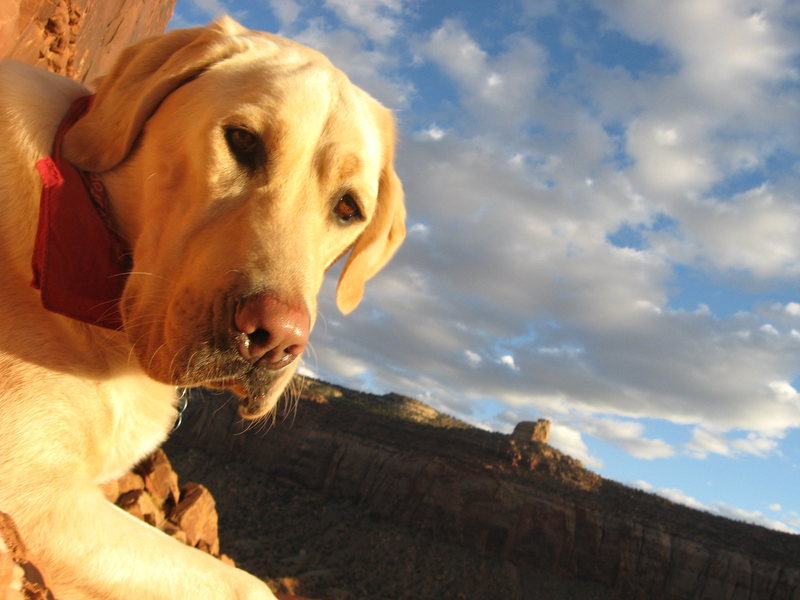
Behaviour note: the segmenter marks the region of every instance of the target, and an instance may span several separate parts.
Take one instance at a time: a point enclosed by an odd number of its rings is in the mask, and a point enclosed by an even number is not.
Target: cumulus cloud
[[[462,91],[464,103],[480,118],[500,125],[518,125],[531,118],[536,93],[545,72],[543,67],[544,53],[540,46],[526,36],[510,36],[505,40],[506,51],[492,57],[475,41],[458,20],[447,19],[429,35],[417,42],[416,49],[421,56],[437,65],[452,78]]]
[[[791,65],[792,47],[788,33],[783,30],[776,9],[780,10],[781,2],[768,2],[738,3],[725,0],[707,0],[701,3],[685,0],[668,3],[652,0],[622,3],[611,0],[599,0],[595,3],[615,21],[627,34],[644,41],[663,45],[680,59],[682,76],[685,80],[686,86],[721,107],[743,105],[749,107],[763,84],[782,80],[795,74]]]
[[[302,9],[300,5],[295,0],[269,0],[269,6],[283,28],[289,28],[297,19]]]
[[[482,359],[480,355],[470,350],[465,350],[465,356],[469,364],[474,367],[478,366],[482,361]]]
[[[194,7],[206,15],[211,18],[215,18],[230,12],[230,9],[226,3],[222,0],[190,0]]]
[[[284,32],[296,40],[318,50],[327,56],[335,66],[345,72],[353,82],[363,88],[387,106],[394,109],[404,108],[408,103],[414,87],[401,77],[391,77],[387,75],[396,65],[396,57],[391,54],[375,49],[366,48],[357,34],[351,30],[343,29],[331,29],[323,20],[313,18],[310,22],[299,25],[295,23],[288,27]],[[355,7],[361,4],[350,3]]]
[[[593,469],[599,469],[603,467],[603,462],[595,456],[591,455],[579,431],[556,423],[551,425],[550,440],[550,444],[566,454],[578,459],[586,466]]]
[[[403,0],[361,0],[357,3],[346,0],[325,0],[325,6],[335,12],[342,22],[363,32],[373,41],[385,43],[397,34],[400,24],[399,16],[403,7]]]
[[[587,433],[599,439],[612,443],[636,458],[649,459],[667,458],[675,455],[675,449],[668,443],[660,439],[648,439],[645,435],[645,428],[641,423],[608,418],[588,419],[582,429]]]
[[[499,362],[514,371],[518,370],[513,355],[508,354],[500,357]]]
[[[716,502],[706,505],[679,488],[656,488],[648,482],[640,480],[629,482],[629,485],[661,496],[673,502],[695,509],[725,517],[730,519],[742,521],[783,532],[795,534],[800,533],[796,527],[797,523],[793,523],[788,520],[782,520],[769,517],[760,511],[749,511],[734,507],[722,502]],[[781,505],[774,504],[768,508],[773,511],[781,511]]]
[[[786,533],[795,534],[800,533],[797,528],[796,524],[792,525],[790,522],[772,518],[765,515],[760,511],[750,511],[731,506],[725,503],[718,502],[710,506],[710,512],[712,512],[731,519],[738,520],[758,525]]]
[[[589,89],[587,96],[597,107],[605,123],[625,122],[622,138],[629,167],[626,172],[636,192],[647,198],[651,208],[666,213],[679,224],[674,231],[649,235],[647,240],[669,259],[728,272],[745,271],[762,280],[797,276],[799,214],[793,199],[797,176],[777,172],[769,165],[779,156],[800,151],[800,138],[791,131],[793,95],[779,92],[798,81],[797,59],[800,43],[786,24],[791,22],[788,3],[763,1],[746,4],[723,1],[663,3],[651,0],[632,4],[600,0],[593,3],[607,16],[606,25],[673,58],[675,69],[638,78],[614,69],[605,69],[597,65],[584,65],[582,72]],[[730,185],[742,187],[731,195],[724,191]]]
[[[711,454],[715,454],[728,457],[745,454],[764,457],[776,451],[779,441],[783,436],[782,432],[774,433],[772,437],[751,432],[744,437],[731,438],[720,433],[709,431],[701,427],[694,427],[692,434],[692,438],[685,446],[686,452],[691,456],[702,459],[706,458]]]

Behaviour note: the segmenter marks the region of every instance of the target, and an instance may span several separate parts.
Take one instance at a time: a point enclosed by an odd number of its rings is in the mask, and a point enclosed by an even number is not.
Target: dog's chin
[[[213,382],[202,384],[208,387],[214,387],[218,389],[228,389],[239,399],[238,412],[241,417],[249,420],[262,418],[274,411],[286,386],[291,379],[295,369],[291,368],[288,373],[282,373],[276,381],[272,382],[270,386],[265,386],[259,381],[246,377],[226,382]]]
[[[241,358],[234,350],[213,350],[205,346],[199,349],[173,353],[171,361],[159,360],[159,355],[137,356],[138,361],[148,376],[158,381],[179,387],[207,387],[230,390],[239,400],[238,411],[241,417],[247,419],[257,419],[268,415],[276,406],[284,390],[290,381],[297,367],[297,361],[279,370],[260,368]],[[162,353],[165,358],[169,353]]]

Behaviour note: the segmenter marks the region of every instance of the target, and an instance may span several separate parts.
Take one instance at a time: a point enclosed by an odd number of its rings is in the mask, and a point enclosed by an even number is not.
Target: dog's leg
[[[0,510],[12,516],[29,551],[31,561],[39,567],[58,600],[275,600],[265,583],[198,550],[184,545],[124,512],[106,500],[95,482],[106,473],[123,470],[158,443],[174,418],[171,393],[159,398],[158,392],[171,392],[169,386],[154,384],[143,393],[130,393],[131,381],[125,380],[116,383],[92,384],[78,378],[37,371],[29,365],[16,365],[0,358],[0,368],[7,389],[0,396]]]
[[[200,597],[209,600],[274,600],[274,596],[263,582],[204,553],[174,540],[156,529],[132,517],[107,501],[96,487],[93,486],[59,495],[34,527],[29,521],[23,534],[55,595],[60,600],[94,599],[113,600],[147,599],[152,600],[195,600]]]

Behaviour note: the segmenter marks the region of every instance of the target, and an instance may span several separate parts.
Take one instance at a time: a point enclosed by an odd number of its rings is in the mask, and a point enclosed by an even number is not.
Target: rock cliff
[[[0,57],[10,57],[88,83],[108,71],[121,50],[139,40],[163,31],[172,15],[175,0],[4,0],[0,5]]]
[[[545,444],[470,428],[429,410],[403,411],[410,401],[396,396],[372,397],[311,382],[294,413],[280,419],[266,431],[238,423],[232,407],[209,392],[197,395],[189,405],[184,426],[175,434],[172,445],[188,444],[247,461],[277,480],[323,492],[327,498],[347,498],[366,512],[410,527],[429,530],[469,548],[563,576],[593,580],[617,592],[622,599],[800,599],[800,538],[698,512],[657,497],[605,480]]]

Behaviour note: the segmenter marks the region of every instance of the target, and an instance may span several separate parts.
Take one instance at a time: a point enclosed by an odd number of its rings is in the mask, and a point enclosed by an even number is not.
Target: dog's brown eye
[[[225,130],[225,138],[230,149],[237,161],[244,166],[250,169],[255,169],[264,161],[264,151],[262,141],[260,137],[254,133],[246,129],[239,127],[230,127]]]
[[[339,198],[334,208],[334,213],[339,220],[346,223],[356,220],[363,220],[363,216],[360,207],[351,194],[345,194]]]

